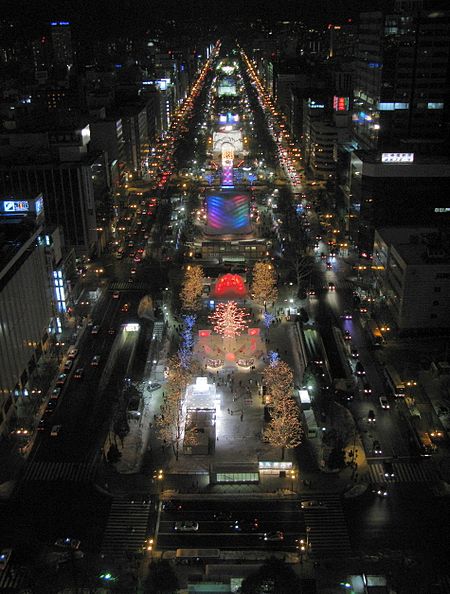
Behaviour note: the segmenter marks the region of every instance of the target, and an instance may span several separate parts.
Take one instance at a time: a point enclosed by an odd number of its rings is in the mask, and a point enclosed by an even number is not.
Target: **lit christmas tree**
[[[232,301],[227,301],[229,302],[217,304],[214,312],[209,316],[209,320],[213,325],[214,331],[225,338],[233,338],[241,334],[245,331],[248,326],[247,320],[248,314],[245,310],[239,307],[236,302]]]

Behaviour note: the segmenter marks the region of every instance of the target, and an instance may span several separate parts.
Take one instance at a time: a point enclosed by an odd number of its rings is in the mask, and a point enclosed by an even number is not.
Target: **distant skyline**
[[[220,21],[226,26],[227,22],[240,17],[245,18],[277,19],[287,20],[304,19],[315,24],[324,23],[328,20],[338,20],[354,16],[363,9],[373,10],[386,3],[386,0],[332,0],[286,0],[275,2],[270,0],[207,0],[124,0],[120,3],[107,0],[58,0],[54,1],[50,0],[3,0],[2,5],[2,17],[18,19],[25,31],[32,30],[54,19],[70,19],[75,24],[83,24],[84,19],[89,27],[93,22],[119,28],[123,26],[125,30],[141,29],[146,22],[151,26],[152,21],[162,19],[173,19],[180,21],[187,17],[215,21],[220,27]]]

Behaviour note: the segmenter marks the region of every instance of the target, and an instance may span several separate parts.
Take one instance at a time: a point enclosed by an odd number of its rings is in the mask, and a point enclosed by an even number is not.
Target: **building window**
[[[430,313],[430,317],[431,319],[435,319],[437,318],[437,314],[433,313],[431,315]]]
[[[433,306],[438,306],[439,305],[439,301],[433,301]]]
[[[441,287],[434,287],[434,292],[436,293],[440,293],[441,291]]]

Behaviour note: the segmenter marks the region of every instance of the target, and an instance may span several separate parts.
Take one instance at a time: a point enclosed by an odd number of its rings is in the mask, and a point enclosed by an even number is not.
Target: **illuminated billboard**
[[[223,190],[207,195],[206,199],[207,221],[207,234],[214,235],[221,235],[246,234],[251,231],[250,216],[250,196],[244,192],[237,192],[233,190]]]
[[[349,109],[349,97],[345,97],[335,96],[333,98],[333,105],[334,111],[338,112],[342,112],[350,110]]]
[[[231,77],[225,76],[219,80],[217,93],[219,97],[226,96],[236,96],[236,83],[235,79]]]
[[[382,157],[381,159],[382,163],[414,163],[414,153],[382,153]]]

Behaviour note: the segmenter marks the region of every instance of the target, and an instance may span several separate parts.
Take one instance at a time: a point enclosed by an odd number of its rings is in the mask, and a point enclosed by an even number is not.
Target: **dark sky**
[[[69,19],[75,23],[96,22],[99,27],[124,24],[128,27],[142,26],[143,22],[150,22],[156,19],[183,19],[188,15],[193,18],[205,19],[226,22],[237,16],[254,18],[290,20],[303,19],[310,23],[317,23],[348,18],[365,9],[373,9],[384,0],[227,0],[70,0],[1,0],[2,16],[19,18],[23,27],[27,29],[35,27],[39,23],[55,19]]]

